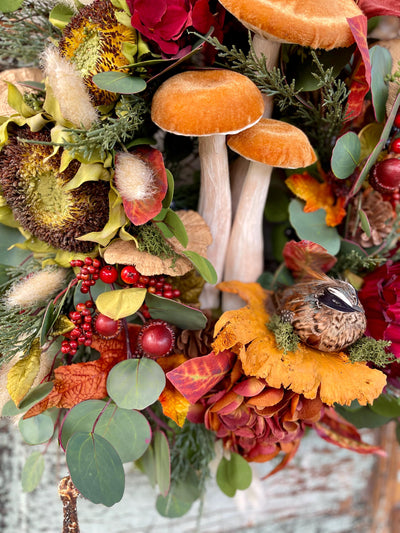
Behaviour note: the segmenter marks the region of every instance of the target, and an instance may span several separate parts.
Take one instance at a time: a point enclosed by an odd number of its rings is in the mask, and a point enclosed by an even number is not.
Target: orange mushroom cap
[[[309,166],[317,160],[316,155],[306,135],[298,128],[290,124],[276,120],[270,119],[261,119],[256,125],[228,138],[228,146],[240,155],[250,160],[270,165],[274,167],[289,168],[297,168]]]
[[[176,134],[194,136],[234,133],[255,124],[262,116],[264,109],[262,95],[256,85],[245,76],[238,73],[226,70],[203,70],[199,71],[188,71],[175,75],[163,83],[156,92],[152,101],[151,117],[154,123],[164,130]]]
[[[353,0],[219,0],[222,5],[249,29],[271,40],[296,44],[329,50],[338,47],[347,47],[354,43],[354,38],[348,24],[347,19],[363,14]]]

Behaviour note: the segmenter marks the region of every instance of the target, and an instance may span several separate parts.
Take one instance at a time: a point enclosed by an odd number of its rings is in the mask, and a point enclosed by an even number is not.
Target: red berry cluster
[[[165,277],[160,275],[150,276],[141,275],[132,264],[124,267],[121,271],[121,278],[124,283],[132,285],[137,288],[146,288],[150,293],[170,299],[177,298],[181,295],[179,289],[173,289],[172,284],[165,282]]]
[[[92,300],[89,300],[84,303],[77,303],[75,310],[69,313],[69,319],[73,322],[75,327],[65,335],[66,339],[61,343],[61,353],[66,354],[75,355],[79,345],[90,346],[92,343],[93,327],[92,323],[93,319],[92,313],[94,310],[94,304]]]
[[[99,260],[86,257],[84,261],[80,260],[72,260],[70,263],[71,267],[79,267],[80,269],[79,273],[76,276],[77,279],[82,282],[80,289],[81,293],[85,294],[89,292],[90,287],[94,285],[100,276],[100,268],[101,264]]]

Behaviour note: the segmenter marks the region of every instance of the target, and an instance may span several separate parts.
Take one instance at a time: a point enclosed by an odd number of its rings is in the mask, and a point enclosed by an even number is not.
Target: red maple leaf
[[[93,361],[62,366],[54,370],[54,387],[48,396],[35,405],[25,414],[24,418],[35,416],[52,407],[65,408],[70,408],[83,401],[91,399],[101,399],[107,396],[106,382],[108,374],[114,365],[127,358],[125,333],[123,330],[117,338],[106,340],[97,336],[93,336],[92,348],[100,352],[100,359]],[[129,338],[131,350],[135,348],[140,326],[129,323]]]

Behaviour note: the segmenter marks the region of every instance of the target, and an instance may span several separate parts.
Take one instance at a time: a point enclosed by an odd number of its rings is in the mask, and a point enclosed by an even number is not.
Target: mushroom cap
[[[151,118],[162,130],[181,135],[196,136],[233,133],[240,131],[256,123],[262,116],[264,109],[262,94],[253,82],[243,75],[229,70],[199,70],[197,71],[187,71],[173,76],[164,82],[155,93],[152,101]]]
[[[261,119],[256,125],[228,138],[228,146],[244,158],[277,167],[286,168],[297,168],[309,166],[317,160],[316,155],[306,135],[298,128],[290,124],[276,120],[270,119]]]
[[[363,14],[353,0],[219,0],[222,5],[249,29],[263,36],[267,39],[288,43],[293,43],[314,48],[322,48],[328,50],[338,47],[347,47],[354,43],[354,38],[346,19]]]
[[[164,274],[172,277],[181,276],[185,274],[194,268],[192,263],[187,258],[182,255],[178,257],[164,259],[138,250],[134,241],[115,240],[108,246],[104,252],[104,260],[109,264],[117,264],[134,265],[142,275],[159,275]],[[181,210],[176,212],[185,227],[188,237],[188,243],[187,248],[184,248],[175,237],[166,240],[177,254],[181,254],[185,250],[191,250],[206,258],[208,246],[212,243],[212,237],[209,229],[203,218],[196,211],[185,211]]]

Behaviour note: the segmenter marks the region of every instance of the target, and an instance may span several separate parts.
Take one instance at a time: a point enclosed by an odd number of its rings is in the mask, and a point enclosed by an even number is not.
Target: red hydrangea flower
[[[214,33],[218,38],[222,31],[223,17],[222,8],[219,8],[221,13],[215,15],[211,13],[208,0],[157,0],[157,2],[150,2],[146,0],[126,0],[132,16],[131,21],[132,26],[150,41],[155,42],[165,55],[175,55],[188,44],[187,40],[181,38],[183,33],[189,26],[201,33],[206,33],[212,25],[216,29]]]
[[[385,264],[376,269],[365,277],[363,286],[359,294],[360,300],[366,311],[367,323],[367,327],[366,334],[378,340],[382,339],[387,341],[391,341],[390,351],[398,358],[400,358],[400,262],[394,263],[388,260]]]

